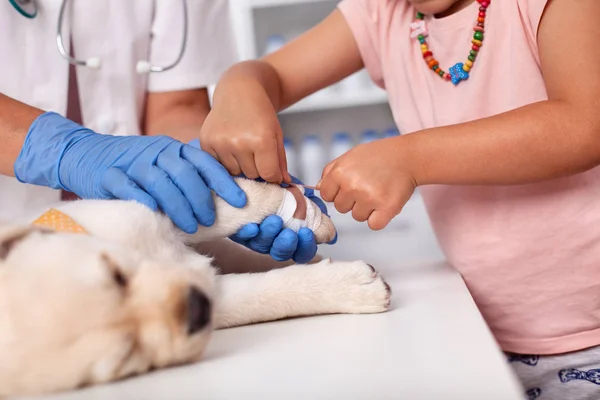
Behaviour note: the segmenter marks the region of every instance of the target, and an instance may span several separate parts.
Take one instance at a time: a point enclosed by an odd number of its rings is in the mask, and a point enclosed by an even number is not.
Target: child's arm
[[[201,148],[215,156],[234,176],[243,172],[249,178],[261,177],[267,181],[278,183],[290,180],[287,170],[282,133],[276,113],[305,97],[350,75],[363,67],[362,61],[351,31],[341,13],[337,10],[318,25],[280,50],[258,61],[243,62],[232,67],[223,75],[215,90],[213,107],[204,124],[200,134]]]
[[[410,147],[418,184],[520,184],[555,178],[584,171],[600,164],[600,41],[600,2],[596,0],[550,0],[540,24],[538,42],[543,74],[549,100],[530,105],[496,116],[469,123],[424,131],[415,136],[407,135],[404,145]],[[500,71],[498,79],[505,79]]]
[[[508,185],[529,183],[566,176],[587,170],[600,164],[600,40],[600,2],[596,0],[550,0],[540,24],[538,43],[543,73],[549,100],[533,104],[499,115],[472,122],[432,129],[359,147],[331,163],[326,169],[320,187],[323,200],[334,201],[337,209],[343,212],[353,211],[358,220],[368,220],[372,228],[381,229],[401,210],[415,186],[429,184],[478,185]],[[510,79],[510,72],[499,71],[496,79]]]

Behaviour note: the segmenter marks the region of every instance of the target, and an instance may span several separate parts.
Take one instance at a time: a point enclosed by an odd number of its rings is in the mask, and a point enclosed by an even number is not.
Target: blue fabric
[[[165,136],[117,136],[97,134],[55,113],[41,114],[31,125],[22,150],[15,164],[15,175],[20,182],[67,190],[87,199],[116,199],[133,200],[143,204],[154,210],[161,208],[179,228],[188,233],[194,233],[199,225],[210,226],[215,222],[215,210],[211,190],[235,207],[243,207],[246,203],[246,196],[223,166],[207,153]]]

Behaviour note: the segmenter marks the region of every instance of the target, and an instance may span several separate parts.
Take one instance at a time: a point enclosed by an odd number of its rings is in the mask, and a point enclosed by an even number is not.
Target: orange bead
[[[429,68],[433,68],[435,65],[439,65],[438,61],[434,59],[431,60],[427,63],[429,64],[427,64]]]
[[[485,22],[485,18],[483,17],[478,17],[477,21],[479,22],[483,22],[481,23]]]

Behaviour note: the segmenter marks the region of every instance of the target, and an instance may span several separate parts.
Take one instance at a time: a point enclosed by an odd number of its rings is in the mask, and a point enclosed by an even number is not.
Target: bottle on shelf
[[[334,135],[331,143],[330,156],[330,160],[336,159],[348,151],[353,147],[353,142],[351,137],[349,133],[345,132],[339,132]]]
[[[265,48],[264,55],[267,55],[272,53],[278,50],[283,47],[286,43],[286,38],[282,35],[272,35],[268,37]]]
[[[316,135],[308,135],[303,139],[300,151],[300,161],[302,181],[308,185],[316,185],[319,181],[326,163],[326,156],[322,145]]]
[[[360,144],[368,143],[380,139],[380,137],[377,131],[373,129],[369,129],[364,131],[361,135],[360,140]]]
[[[383,138],[388,138],[393,137],[401,135],[400,134],[399,130],[395,127],[390,127],[383,132]]]
[[[284,147],[286,155],[288,171],[291,175],[298,176],[298,160],[297,153],[292,141],[288,138],[284,138]]]

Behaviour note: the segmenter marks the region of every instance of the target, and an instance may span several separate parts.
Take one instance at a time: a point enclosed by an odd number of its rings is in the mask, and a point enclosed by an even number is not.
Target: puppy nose
[[[189,287],[187,299],[187,329],[188,335],[192,335],[196,333],[206,326],[211,321],[211,304],[207,296],[195,287]]]

